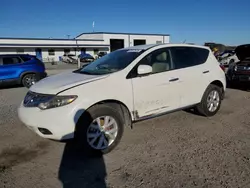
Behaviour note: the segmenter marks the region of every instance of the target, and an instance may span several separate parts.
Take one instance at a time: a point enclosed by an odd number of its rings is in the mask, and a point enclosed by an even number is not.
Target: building
[[[147,44],[151,44],[170,43],[170,36],[161,34],[153,34],[131,33],[124,33],[102,32],[93,32],[91,33],[83,33],[79,35],[73,39],[62,39],[40,38],[0,38],[0,54],[27,54],[36,55],[40,59],[41,59],[45,62],[59,61],[60,57],[68,53],[78,55],[82,53],[88,53],[92,55],[96,55],[99,51],[110,52],[122,48],[136,45]]]

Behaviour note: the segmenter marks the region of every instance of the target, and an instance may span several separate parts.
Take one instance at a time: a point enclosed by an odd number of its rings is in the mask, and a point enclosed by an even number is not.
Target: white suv
[[[220,107],[226,87],[226,80],[225,75],[214,55],[209,48],[202,46],[183,44],[156,44],[136,46],[117,50],[97,60],[81,69],[72,72],[68,72],[48,77],[40,81],[31,87],[20,107],[18,111],[19,117],[24,124],[42,137],[57,140],[62,140],[74,138],[88,149],[102,153],[110,152],[119,142],[126,126],[132,126],[133,122],[162,114],[167,113],[186,108],[194,108],[200,113],[206,116],[212,116],[216,114]]]

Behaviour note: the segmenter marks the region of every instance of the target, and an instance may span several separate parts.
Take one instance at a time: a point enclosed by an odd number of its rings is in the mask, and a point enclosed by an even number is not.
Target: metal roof
[[[142,35],[157,36],[171,36],[168,34],[162,34],[156,33],[158,34],[153,33],[147,34],[149,33],[133,33],[117,32],[86,32],[82,33],[74,38],[77,38],[81,36],[81,35],[88,34],[112,34],[116,35],[114,34],[130,35]]]
[[[59,41],[77,41],[75,40],[80,41],[105,41],[102,39],[74,39],[76,38],[72,39],[68,39],[56,38],[25,38],[9,37],[0,37],[0,41],[1,39],[14,40],[44,40]]]

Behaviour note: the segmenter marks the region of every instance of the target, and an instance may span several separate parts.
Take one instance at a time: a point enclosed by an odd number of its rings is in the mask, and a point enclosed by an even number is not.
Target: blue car
[[[17,84],[21,84],[26,87],[29,88],[38,81],[47,76],[47,74],[45,71],[45,67],[43,62],[36,58],[36,56],[21,54],[9,54],[7,55],[0,55],[0,86],[4,85]]]

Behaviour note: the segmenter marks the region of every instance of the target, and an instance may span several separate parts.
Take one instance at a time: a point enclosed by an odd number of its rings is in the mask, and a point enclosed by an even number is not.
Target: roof
[[[0,43],[0,47],[4,47],[8,46],[7,47],[11,46],[12,48],[12,46],[17,47],[108,47],[111,45],[105,44],[18,44],[20,43],[3,44]]]
[[[34,56],[36,55],[24,54],[0,54],[0,57],[4,56],[5,57],[12,56],[10,57],[17,56]]]
[[[113,35],[117,34],[130,35],[143,35],[158,36],[171,36],[168,34],[162,34],[156,33],[158,34],[153,33],[147,34],[149,33],[132,33],[118,32],[84,32],[86,33],[81,33],[81,34],[75,37],[76,38],[82,36],[80,35],[89,34],[115,34]]]
[[[160,45],[158,44],[149,44],[145,45],[138,45],[125,48],[123,49],[129,49],[142,50],[146,50],[155,46]]]
[[[80,41],[105,41],[102,39],[74,39],[76,38],[72,39],[68,39],[56,38],[24,38],[8,37],[0,37],[0,41],[2,39],[8,39],[12,40],[10,39],[17,40],[50,40],[54,41],[52,40],[57,41],[77,41],[75,40]]]
[[[178,46],[183,47],[195,47],[209,49],[209,47],[205,46],[190,44],[183,43],[179,44],[175,43],[177,44],[169,43],[165,43],[161,44],[153,44],[141,45],[133,46],[125,48],[123,49],[129,49],[142,50],[146,50],[150,48],[157,47],[155,46],[169,47],[173,47],[177,46],[180,47]]]

